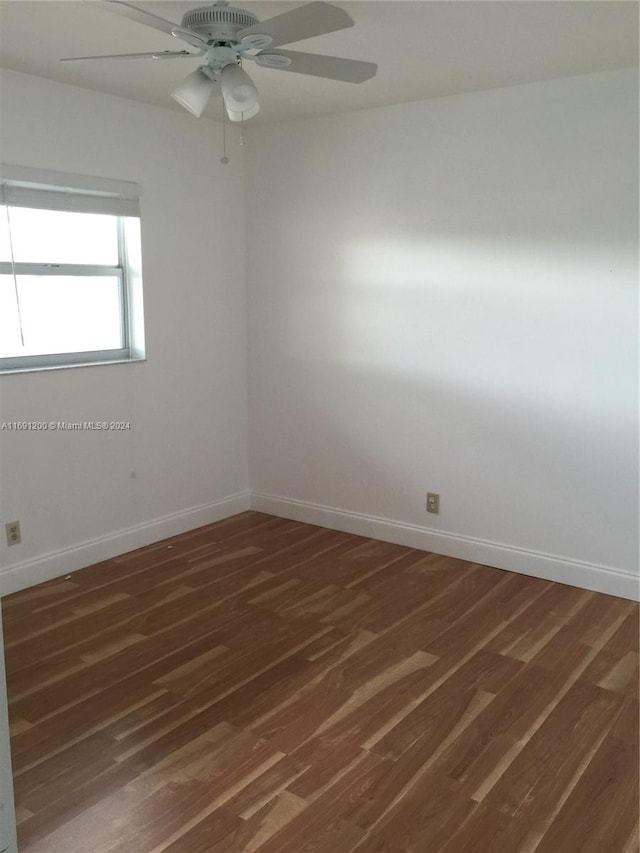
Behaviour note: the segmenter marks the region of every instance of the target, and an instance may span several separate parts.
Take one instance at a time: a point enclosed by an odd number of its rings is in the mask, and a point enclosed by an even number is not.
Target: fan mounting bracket
[[[211,6],[199,7],[188,12],[182,17],[181,27],[194,32],[210,43],[224,41],[237,42],[236,36],[238,31],[257,24],[259,20],[256,15],[246,10],[229,6],[225,3],[217,3]]]

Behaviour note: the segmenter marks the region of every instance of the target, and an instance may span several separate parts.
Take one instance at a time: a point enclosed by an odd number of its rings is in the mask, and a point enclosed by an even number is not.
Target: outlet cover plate
[[[427,513],[439,514],[439,507],[440,495],[436,493],[427,493],[426,508]]]
[[[16,521],[5,524],[7,545],[10,546],[18,544],[21,542],[21,538],[20,525],[18,521]]]

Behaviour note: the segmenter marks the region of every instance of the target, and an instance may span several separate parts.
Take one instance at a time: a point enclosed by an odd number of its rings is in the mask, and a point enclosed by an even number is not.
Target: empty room
[[[639,430],[638,407],[638,3],[614,0],[356,0],[198,4],[202,0],[0,0],[0,853],[640,853],[638,791]]]

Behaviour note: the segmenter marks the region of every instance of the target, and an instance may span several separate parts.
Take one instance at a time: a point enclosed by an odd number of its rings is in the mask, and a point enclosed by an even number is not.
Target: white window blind
[[[0,204],[17,207],[134,217],[140,217],[140,186],[135,183],[89,176],[73,175],[53,171],[37,170],[4,164],[0,168]]]

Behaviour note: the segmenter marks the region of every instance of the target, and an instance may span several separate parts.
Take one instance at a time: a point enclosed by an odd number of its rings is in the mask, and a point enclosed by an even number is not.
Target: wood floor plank
[[[314,734],[330,742],[352,743],[362,747],[381,731],[386,730],[388,726],[412,701],[423,689],[424,671],[429,662],[419,658],[423,653],[418,652],[414,657],[407,660],[407,666],[393,670],[387,679],[375,679],[354,692],[346,703],[333,714],[327,718]],[[401,674],[404,670],[409,670],[405,676]]]
[[[151,588],[146,591],[143,598],[130,597],[107,606],[99,612],[64,618],[54,622],[43,624],[41,619],[25,620],[26,624],[33,627],[28,632],[23,623],[22,634],[9,644],[9,648],[16,646],[15,653],[22,663],[33,663],[39,660],[44,648],[61,650],[65,648],[73,648],[79,637],[93,636],[102,631],[112,630],[116,627],[125,625],[129,629],[145,618],[157,608],[173,609],[175,600],[192,591],[188,587],[178,584],[157,589]]]
[[[170,836],[177,819],[185,826],[196,825],[203,817],[213,813],[231,798],[236,790],[251,782],[257,776],[263,773],[282,757],[273,754],[271,749],[259,742],[245,753],[240,752],[221,770],[213,771],[209,762],[204,762],[196,769],[190,770],[187,778],[181,780],[170,787],[170,797],[163,788],[155,791],[139,805],[127,824],[118,826],[112,842],[107,844],[108,853],[128,853],[138,845],[142,845],[144,849],[152,849],[162,844],[165,839]]]
[[[544,835],[537,849],[537,853],[551,853],[560,849],[560,845],[586,853],[612,853],[622,849],[634,827],[639,797],[638,778],[638,703],[634,699],[624,708],[617,724],[612,728],[580,778],[549,829]]]
[[[337,780],[333,786],[319,797],[281,830],[258,849],[260,853],[300,853],[303,838],[308,850],[320,853],[347,853],[365,833],[361,828],[341,817],[341,813],[348,810],[349,805],[361,797],[366,796],[370,786],[384,769],[381,760],[374,756],[365,754],[362,759]]]
[[[15,700],[11,705],[20,716],[32,722],[43,720],[55,713],[70,707],[80,701],[98,693],[103,693],[112,685],[122,680],[124,675],[143,673],[141,677],[153,682],[162,675],[169,672],[217,646],[215,639],[206,637],[173,651],[170,641],[159,643],[156,649],[147,643],[124,650],[92,667],[85,667],[81,673],[74,673],[23,698]]]
[[[553,680],[546,671],[530,666],[520,671],[447,750],[438,763],[438,771],[464,783],[466,792],[471,795],[492,775],[496,764],[507,758],[515,757],[512,749],[525,741],[532,727],[552,704],[564,679]]]
[[[78,785],[71,790],[50,785],[50,803],[23,822],[19,828],[19,837],[20,851],[27,849],[46,838],[62,827],[87,811],[92,807],[120,791],[124,788],[144,771],[145,767],[130,760],[127,764],[116,763],[102,772],[92,772],[91,778],[86,779],[83,785]],[[63,837],[70,831],[63,830]],[[56,848],[51,846],[48,850],[52,851]],[[49,844],[53,845],[53,841],[48,839]]]
[[[489,652],[478,652],[437,689],[420,702],[382,738],[371,747],[376,753],[397,759],[418,741],[428,741],[430,750],[434,750],[472,709],[480,692],[492,696],[508,685],[520,670],[520,664]]]
[[[65,750],[35,765],[30,769],[15,777],[14,786],[16,799],[34,814],[50,804],[53,793],[59,788],[68,791],[82,786],[85,780],[115,765],[110,753],[110,741],[102,732],[97,732]]]
[[[357,853],[418,853],[429,851],[440,851],[458,828],[476,808],[475,803],[459,795],[450,780],[428,777],[411,791],[406,796],[390,814],[367,838],[366,843],[357,848]]]
[[[297,779],[288,784],[287,790],[294,795],[310,803],[332,786],[333,783],[348,771],[350,767],[362,759],[365,753],[361,748],[353,744],[336,743],[316,737],[307,740],[290,753],[291,758],[308,767]]]
[[[541,819],[552,814],[563,794],[569,787],[582,761],[611,727],[621,707],[621,700],[603,690],[582,684],[574,685],[486,796],[487,803],[500,812],[514,816],[525,814]]]
[[[526,662],[530,661],[540,649],[545,646],[573,614],[586,605],[591,594],[585,591],[571,587],[553,585],[545,589],[540,596],[534,599],[515,622],[509,624],[491,641],[490,649]]]
[[[223,809],[219,809],[197,823],[189,831],[179,836],[171,845],[160,848],[169,853],[222,853],[241,853],[243,848],[239,845],[243,843],[242,836],[245,822],[235,815]]]
[[[13,769],[15,773],[50,756],[124,716],[140,704],[149,701],[165,692],[154,685],[146,682],[134,675],[128,677],[109,689],[107,699],[102,691],[83,700],[72,707],[58,712],[37,725],[32,725],[12,738],[11,743]]]
[[[11,735],[20,853],[327,853],[638,853],[638,606],[631,602],[459,560],[250,511],[114,558],[4,598]]]

